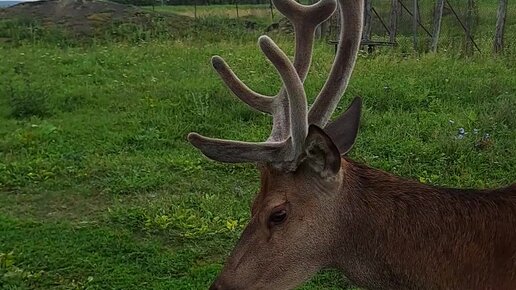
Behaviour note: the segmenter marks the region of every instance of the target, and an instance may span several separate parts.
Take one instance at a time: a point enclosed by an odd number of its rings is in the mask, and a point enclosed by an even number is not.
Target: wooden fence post
[[[398,26],[399,4],[398,1],[400,0],[391,0],[391,4],[390,23],[390,30],[389,41],[393,43],[396,41],[397,32]]]
[[[412,15],[413,19],[413,40],[414,50],[417,51],[418,51],[418,30],[417,32],[419,21],[419,9],[418,0],[413,0],[413,11]]]
[[[362,35],[362,39],[366,40],[370,40],[371,33],[372,27],[371,28],[372,13],[371,15],[372,9],[372,0],[365,0],[364,20],[364,26]]]
[[[431,51],[436,53],[437,49],[438,43],[441,26],[442,17],[444,5],[444,0],[437,0],[434,13],[433,25],[433,29],[431,47]]]
[[[494,52],[496,53],[500,53],[503,51],[504,45],[504,36],[505,22],[507,10],[507,4],[508,0],[500,0],[498,9],[497,14],[497,19],[495,32],[494,43]]]
[[[474,5],[475,5],[474,0],[468,0],[468,4],[466,16],[466,29],[465,34],[466,32],[466,37],[465,42],[466,40],[465,50],[467,55],[471,55],[473,52],[473,42],[472,44],[473,38],[472,31],[473,27],[473,23]]]

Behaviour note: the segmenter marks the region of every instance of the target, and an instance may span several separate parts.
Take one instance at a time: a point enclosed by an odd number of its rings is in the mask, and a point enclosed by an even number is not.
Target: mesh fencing
[[[471,1],[475,4],[470,6],[467,0],[446,0],[443,11],[439,40],[440,45],[445,47],[450,45],[459,44],[465,44],[469,38],[466,32],[469,30],[474,43],[480,48],[486,49],[491,46],[494,36],[497,17],[498,1],[490,0],[483,0]],[[389,35],[389,29],[391,29],[391,1],[383,0],[373,0],[372,27],[372,38],[386,39]],[[429,44],[433,32],[433,22],[435,10],[435,1],[419,1],[417,33],[418,40],[424,44]],[[414,1],[409,0],[399,1],[400,4],[398,10],[397,34],[398,38],[403,37],[413,40],[414,34]],[[513,0],[508,6],[506,20],[505,34],[506,46],[513,46],[516,38],[516,6]]]
[[[468,44],[476,50],[488,51],[492,50],[497,18],[498,0],[445,0],[439,37],[439,47],[445,49],[454,47],[463,48]],[[417,50],[428,50],[433,32],[433,22],[436,0],[419,0],[417,12],[418,23],[415,31],[414,28],[414,0],[398,0],[398,8],[396,14],[397,21],[396,42],[401,46],[414,47],[414,31],[417,35]],[[184,0],[190,3],[204,4],[208,3],[211,5],[199,5],[195,6],[189,5],[181,7],[181,14],[194,16],[194,8],[196,17],[216,16],[227,17],[248,17],[261,18],[264,22],[277,23],[281,17],[278,11],[271,6],[270,0],[233,0],[231,4],[213,5],[216,1],[198,0]],[[390,30],[392,30],[392,0],[372,0],[371,25],[371,40],[380,41],[389,41]],[[505,50],[516,52],[516,1],[509,1],[507,11],[505,29]],[[335,40],[339,30],[337,17],[333,17],[325,29],[326,39]],[[311,4],[317,0],[300,0],[305,4]],[[474,5],[470,7],[469,3],[473,1]],[[465,32],[469,30],[469,36]]]

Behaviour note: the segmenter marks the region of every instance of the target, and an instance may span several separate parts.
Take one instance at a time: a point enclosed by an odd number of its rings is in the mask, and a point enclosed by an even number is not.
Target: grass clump
[[[7,87],[8,97],[10,110],[9,115],[17,119],[21,119],[33,117],[44,118],[51,115],[51,110],[47,102],[48,98],[48,94],[44,88],[38,87],[35,85],[27,74],[24,63],[22,62],[15,66],[13,70],[14,72],[14,77],[9,80]]]

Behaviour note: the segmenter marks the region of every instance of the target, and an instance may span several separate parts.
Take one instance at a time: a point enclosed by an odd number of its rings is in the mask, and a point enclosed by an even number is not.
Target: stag
[[[217,56],[212,58],[212,65],[232,92],[252,108],[273,115],[273,125],[270,136],[265,142],[257,143],[208,138],[191,132],[187,139],[206,156],[217,161],[233,163],[246,162],[256,163],[261,175],[261,187],[252,205],[251,219],[225,264],[222,271],[210,289],[293,289],[324,268],[338,268],[353,284],[368,289],[516,289],[516,184],[496,190],[464,190],[435,187],[400,178],[355,162],[344,156],[353,146],[358,131],[362,99],[356,97],[347,110],[333,122],[328,121],[347,85],[357,57],[362,31],[364,0],[328,0],[322,0],[306,7],[291,0],[274,0],[275,7],[293,23],[296,37],[293,64],[268,36],[261,36],[258,43],[261,49],[277,70],[284,84],[276,96],[266,96],[253,91],[240,81],[223,59]],[[303,85],[310,65],[315,28],[333,14],[338,5],[341,16],[340,44],[328,78],[309,110]]]

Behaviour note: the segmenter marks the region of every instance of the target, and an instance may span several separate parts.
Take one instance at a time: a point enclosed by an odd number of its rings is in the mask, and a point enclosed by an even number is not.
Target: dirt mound
[[[56,26],[61,27],[74,34],[83,35],[93,35],[100,30],[108,28],[109,24],[120,23],[148,24],[154,21],[156,17],[168,20],[171,16],[183,22],[182,25],[193,22],[187,17],[176,15],[170,15],[166,16],[143,10],[134,6],[121,4],[107,1],[89,0],[43,0],[34,2],[24,2],[8,8],[0,9],[0,18],[5,19],[21,19],[25,20],[36,21],[46,27],[51,26]]]

